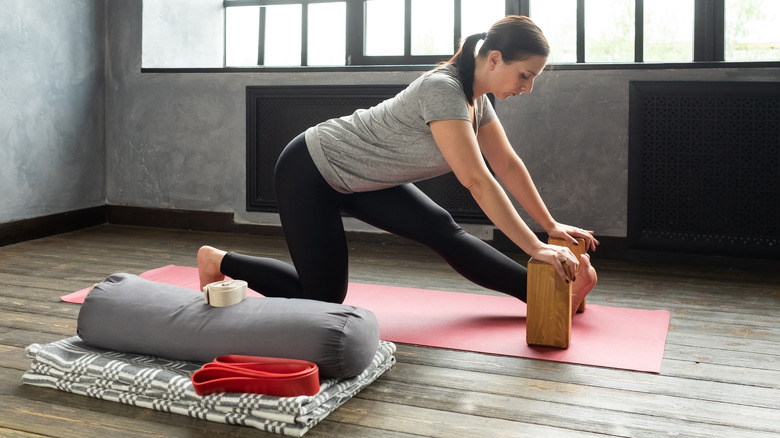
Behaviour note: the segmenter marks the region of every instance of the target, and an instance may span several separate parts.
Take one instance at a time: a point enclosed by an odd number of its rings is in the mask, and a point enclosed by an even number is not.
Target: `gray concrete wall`
[[[20,1],[0,0],[0,223],[43,216],[105,204],[104,91],[104,2],[100,0],[61,1],[53,0]]]
[[[2,2],[4,13],[0,19],[0,116],[0,197],[0,223],[103,204],[121,205],[235,213],[237,221],[245,223],[278,223],[276,215],[245,212],[245,86],[250,85],[409,83],[421,72],[257,73],[141,73],[142,0],[106,1],[105,34],[107,44],[103,52],[102,1],[49,2]],[[533,94],[497,102],[497,110],[511,140],[524,159],[555,218],[593,229],[600,235],[621,237],[627,235],[628,87],[631,80],[729,80],[776,81],[780,76],[780,68],[756,69],[626,70],[551,70],[538,79]],[[105,76],[105,106],[102,96]]]

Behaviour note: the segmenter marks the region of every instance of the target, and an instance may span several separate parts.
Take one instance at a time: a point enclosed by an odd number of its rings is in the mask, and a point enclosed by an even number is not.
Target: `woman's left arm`
[[[521,205],[535,221],[541,225],[550,236],[562,238],[572,243],[576,243],[576,237],[584,238],[589,249],[594,250],[599,243],[593,236],[593,231],[588,231],[575,227],[559,223],[553,219],[539,193],[524,163],[512,147],[498,118],[495,118],[487,124],[480,127],[477,139],[480,149],[498,178],[500,179],[510,193]]]

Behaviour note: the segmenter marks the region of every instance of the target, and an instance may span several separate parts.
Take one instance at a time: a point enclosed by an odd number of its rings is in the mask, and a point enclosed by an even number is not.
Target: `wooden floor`
[[[589,303],[638,308],[671,310],[672,318],[660,375],[402,345],[398,346],[396,366],[309,432],[306,437],[437,437],[678,436],[726,438],[780,436],[780,274],[656,265],[641,265],[595,259],[601,281],[589,298]],[[46,343],[74,335],[79,306],[60,302],[58,296],[87,286],[115,272],[137,273],[167,264],[194,266],[194,253],[203,244],[288,259],[283,240],[278,238],[104,225],[84,230],[0,248],[0,358],[0,437],[54,436],[59,437],[252,437],[273,436],[251,428],[218,424],[21,384],[21,375],[30,366],[23,349],[31,343]],[[351,281],[473,292],[482,291],[459,277],[427,250],[413,246],[357,243],[351,245]]]

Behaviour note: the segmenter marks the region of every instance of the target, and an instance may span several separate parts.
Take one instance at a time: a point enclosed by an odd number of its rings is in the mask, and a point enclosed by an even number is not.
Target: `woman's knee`
[[[439,208],[431,209],[426,213],[424,236],[435,239],[448,238],[453,238],[465,233],[461,226],[457,223],[449,212],[443,208],[436,206]]]

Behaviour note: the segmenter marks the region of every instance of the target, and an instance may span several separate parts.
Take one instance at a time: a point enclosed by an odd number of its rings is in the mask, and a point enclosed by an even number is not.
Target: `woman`
[[[444,209],[434,203],[411,183],[452,171],[471,194],[488,218],[529,256],[553,265],[564,281],[573,281],[575,310],[596,282],[596,274],[585,254],[578,260],[568,248],[542,243],[518,215],[505,192],[488,169],[484,157],[515,199],[550,235],[574,242],[583,237],[589,250],[599,244],[590,231],[558,223],[552,217],[540,197],[523,162],[514,151],[486,95],[490,93],[501,99],[532,92],[534,80],[545,68],[550,46],[537,26],[526,17],[509,16],[495,23],[487,33],[469,36],[451,60],[417,79],[398,95],[370,109],[321,123],[295,138],[280,155],[275,171],[275,188],[280,217],[294,266],[272,259],[243,255],[203,246],[197,256],[201,286],[225,277],[247,280],[251,288],[265,295],[313,299],[341,303],[347,294],[347,245],[341,217],[342,211],[379,228],[420,242],[440,254],[454,269],[476,284],[526,300],[526,269],[486,243],[464,232]],[[571,266],[572,277],[567,279],[562,263]],[[475,58],[474,53],[479,39],[484,41]]]

